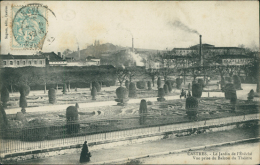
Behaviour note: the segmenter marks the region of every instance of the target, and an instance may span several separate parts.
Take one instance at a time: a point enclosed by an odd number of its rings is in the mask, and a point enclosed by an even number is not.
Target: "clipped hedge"
[[[202,86],[202,90],[205,86],[205,84],[203,79],[198,79],[198,83]]]
[[[48,94],[49,99],[49,103],[53,104],[56,103],[56,90],[54,88],[50,88],[52,89],[49,89]]]
[[[28,85],[22,84],[24,85],[19,86],[19,90],[20,94],[25,94],[23,95],[28,96],[30,92],[30,87]]]
[[[78,124],[78,104],[74,105],[76,106],[69,106],[66,110],[66,116],[67,122],[66,126],[68,134],[74,133],[78,133],[80,129],[80,124]]]
[[[136,95],[136,90],[135,83],[131,82],[129,86],[129,97],[133,97],[131,98],[136,97],[137,93]]]
[[[182,80],[180,78],[176,78],[176,87],[177,89],[181,89]]]
[[[158,89],[161,88],[161,83],[162,85],[161,79],[162,78],[158,77],[157,82],[157,87]]]
[[[98,93],[99,92],[101,91],[101,86],[98,82],[94,81],[96,82],[92,82],[92,88],[95,87]]]
[[[202,95],[202,88],[201,84],[198,83],[194,83],[192,86],[192,96],[198,98],[200,98]]]
[[[9,100],[9,92],[7,88],[6,87],[2,87],[1,92],[1,100],[3,103],[3,107],[7,108],[5,107],[7,107],[7,103]]]
[[[225,87],[225,91],[224,89],[225,93],[225,98],[228,99],[237,98],[235,86],[234,88],[234,84],[230,83],[227,83]]]
[[[165,95],[167,95],[169,93],[168,89],[168,85],[166,84],[165,83],[163,87]]]
[[[241,81],[239,76],[235,75],[233,77],[233,82],[235,89],[239,90],[243,89],[241,87]]]

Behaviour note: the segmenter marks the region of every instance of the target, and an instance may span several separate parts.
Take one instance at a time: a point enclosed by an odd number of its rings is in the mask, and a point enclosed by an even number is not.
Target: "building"
[[[170,53],[172,59],[176,59],[176,57],[178,57],[185,63],[184,67],[188,67],[192,65],[192,62],[199,59],[201,64],[206,65],[211,65],[215,63],[221,64],[225,64],[225,65],[231,61],[230,65],[238,65],[247,64],[247,62],[241,62],[244,61],[248,61],[250,58],[246,53],[244,48],[234,47],[215,47],[214,45],[206,44],[197,44],[199,45],[195,45],[188,48],[174,48]],[[233,62],[236,61],[236,64]]]
[[[94,57],[90,57],[90,55],[86,60],[86,61],[85,65],[88,66],[95,65],[96,66],[100,66],[100,59]]]
[[[50,66],[65,66],[67,65],[67,61],[63,57],[59,51],[58,54],[57,54],[53,52],[40,52],[38,53],[46,58],[46,64]]]
[[[0,66],[1,68],[8,67],[16,68],[19,67],[33,66],[36,67],[45,67],[46,65],[46,60],[45,56],[41,55],[14,55],[8,54],[6,55],[0,55]]]

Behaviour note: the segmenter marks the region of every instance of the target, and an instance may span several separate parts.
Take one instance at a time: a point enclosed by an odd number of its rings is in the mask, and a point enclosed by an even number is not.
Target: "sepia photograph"
[[[260,124],[259,119],[260,84],[259,65],[259,1],[56,1],[1,1],[0,82],[0,164],[120,164],[131,165],[154,164],[260,164],[259,131]]]

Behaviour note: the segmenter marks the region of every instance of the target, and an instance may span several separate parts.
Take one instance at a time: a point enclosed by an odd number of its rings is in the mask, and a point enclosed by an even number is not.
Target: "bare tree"
[[[124,66],[121,67],[118,67],[116,70],[116,72],[117,78],[120,84],[120,86],[122,86],[124,81],[128,78],[129,73],[127,69],[126,70]]]

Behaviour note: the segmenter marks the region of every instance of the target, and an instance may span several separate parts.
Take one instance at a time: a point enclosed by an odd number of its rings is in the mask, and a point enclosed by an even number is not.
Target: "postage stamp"
[[[47,9],[43,6],[39,4],[28,4],[30,5],[22,6],[12,6],[12,32],[11,49],[36,50],[41,50],[47,33],[47,28],[48,24],[47,17]]]

